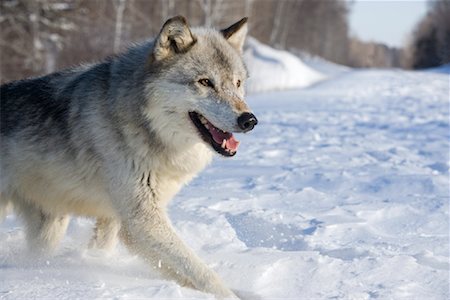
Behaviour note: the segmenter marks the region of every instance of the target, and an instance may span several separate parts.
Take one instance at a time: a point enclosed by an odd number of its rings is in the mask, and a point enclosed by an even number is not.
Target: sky
[[[390,46],[400,47],[404,45],[415,26],[422,17],[426,14],[427,8],[427,0],[399,0],[395,1],[381,0],[354,0],[350,7],[350,33],[364,41],[371,41],[380,42]]]

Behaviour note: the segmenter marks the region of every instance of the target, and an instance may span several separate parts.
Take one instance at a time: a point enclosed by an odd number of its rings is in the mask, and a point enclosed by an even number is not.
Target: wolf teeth
[[[223,141],[221,145],[222,148],[226,149],[226,139],[223,139]]]
[[[236,151],[229,149],[225,149],[226,152],[232,154],[236,152]]]

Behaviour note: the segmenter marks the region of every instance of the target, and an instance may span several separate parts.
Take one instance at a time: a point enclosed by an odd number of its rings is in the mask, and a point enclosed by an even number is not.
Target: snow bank
[[[428,69],[427,71],[432,72],[439,73],[450,74],[450,62],[449,64],[445,64],[441,66],[433,68]]]
[[[352,68],[342,65],[334,63],[323,58],[318,56],[313,56],[307,53],[299,53],[298,55],[303,62],[308,66],[313,69],[328,77],[334,77],[350,71],[352,70]]]
[[[251,94],[260,92],[278,90],[300,88],[308,86],[325,78],[325,76],[304,64],[298,57],[288,52],[274,49],[257,41],[255,38],[248,38],[244,54],[244,59],[249,70],[250,77],[247,83],[247,92]]]

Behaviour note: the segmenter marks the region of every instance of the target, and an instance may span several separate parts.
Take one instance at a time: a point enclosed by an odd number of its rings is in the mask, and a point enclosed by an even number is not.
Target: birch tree
[[[2,29],[0,36],[0,49],[2,56],[0,68],[2,72],[8,71],[14,74],[22,69],[29,70],[30,75],[35,75],[47,72],[52,72],[55,70],[58,51],[62,46],[63,37],[66,32],[74,30],[76,27],[74,23],[69,20],[68,16],[74,12],[77,0],[63,2],[52,0],[37,0],[33,1],[23,0],[4,0],[0,2],[0,25]],[[6,54],[9,58],[7,62],[3,61]]]
[[[124,11],[126,7],[126,0],[114,0],[113,2],[116,13],[114,38],[113,51],[114,53],[118,53],[120,49],[123,25],[123,17]]]

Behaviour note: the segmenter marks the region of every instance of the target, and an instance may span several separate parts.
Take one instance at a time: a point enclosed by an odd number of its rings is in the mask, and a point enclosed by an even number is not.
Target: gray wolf
[[[207,28],[190,28],[182,16],[168,19],[155,39],[138,45],[117,56],[108,58],[100,63],[78,67],[37,78],[8,83],[1,87],[1,165],[0,203],[3,208],[11,205],[25,221],[28,244],[33,252],[46,252],[54,249],[66,230],[70,215],[82,215],[96,218],[96,224],[90,246],[107,249],[115,245],[117,236],[134,252],[161,271],[166,277],[175,280],[181,285],[214,294],[218,298],[235,297],[234,293],[182,241],[175,232],[166,213],[167,204],[183,185],[187,183],[210,162],[214,153],[227,157],[235,156],[239,143],[232,133],[250,131],[258,122],[244,100],[244,83],[248,75],[242,59],[242,49],[247,30],[246,18],[221,31]]]

